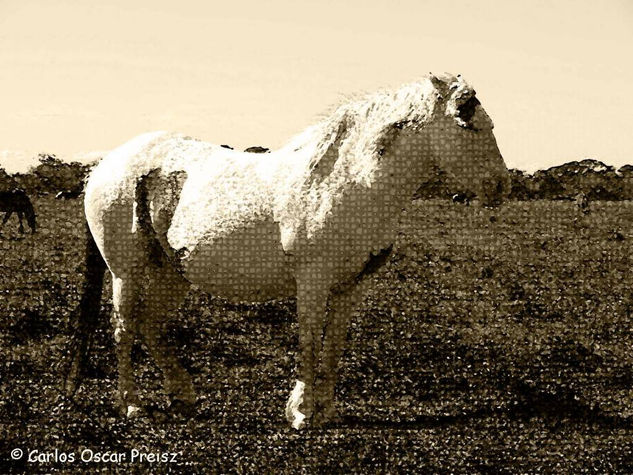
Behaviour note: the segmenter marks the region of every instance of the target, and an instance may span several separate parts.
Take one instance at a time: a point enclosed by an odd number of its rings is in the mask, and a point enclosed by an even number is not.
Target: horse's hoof
[[[301,412],[297,410],[297,411],[293,412],[291,419],[288,421],[290,422],[292,427],[296,430],[300,430],[306,427],[306,416]]]
[[[189,402],[179,399],[173,399],[170,403],[168,410],[170,415],[185,418],[190,418],[193,414],[195,407],[195,402]]]
[[[334,409],[329,410],[316,413],[315,414],[310,422],[310,426],[321,428],[326,428],[338,425],[342,422],[342,419]]]
[[[138,400],[130,401],[120,400],[115,404],[115,408],[118,413],[120,417],[131,419],[137,418],[143,415],[146,412]]]
[[[151,419],[158,423],[163,423],[167,421],[169,417],[168,413],[164,410],[158,407],[149,407],[145,409],[147,413]]]
[[[306,426],[307,415],[300,409],[304,401],[304,396],[305,384],[301,381],[297,381],[295,386],[287,402],[285,410],[286,418],[293,428],[297,430],[301,429]]]
[[[310,419],[300,410],[298,405],[291,405],[289,400],[286,409],[286,418],[293,428],[297,430],[303,429],[306,425],[306,422]]]
[[[129,419],[137,418],[141,416],[142,414],[142,408],[133,404],[129,404],[128,406],[127,404],[125,416]]]

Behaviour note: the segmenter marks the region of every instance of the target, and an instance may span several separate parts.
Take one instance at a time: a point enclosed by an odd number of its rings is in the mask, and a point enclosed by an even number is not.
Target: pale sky
[[[432,71],[459,73],[477,90],[478,97],[495,123],[495,135],[508,166],[531,170],[585,158],[595,158],[617,167],[633,161],[633,0],[464,0],[460,1],[418,0],[224,0],[0,0],[0,165],[13,172],[39,152],[53,153],[67,161],[113,148],[139,134],[154,130],[170,130],[241,149],[253,145],[277,148],[348,96],[411,82]]]

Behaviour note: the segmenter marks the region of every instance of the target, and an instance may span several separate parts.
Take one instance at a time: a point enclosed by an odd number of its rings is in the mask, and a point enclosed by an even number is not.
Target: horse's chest
[[[333,280],[337,282],[345,282],[354,278],[362,271],[370,256],[378,254],[392,244],[395,236],[395,226],[400,209],[399,207],[376,199],[372,196],[365,196],[339,204],[334,208],[332,213],[320,232],[315,237],[313,244],[310,248],[311,258],[322,258],[331,270]]]

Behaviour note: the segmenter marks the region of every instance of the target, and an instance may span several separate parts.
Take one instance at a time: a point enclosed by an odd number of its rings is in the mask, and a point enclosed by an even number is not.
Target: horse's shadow
[[[512,421],[528,421],[534,418],[541,418],[545,421],[553,423],[564,422],[622,429],[633,429],[633,418],[610,414],[594,410],[588,415],[583,411],[574,414],[570,417],[559,414],[552,414],[547,411],[542,413],[537,411],[510,409],[504,410],[496,409],[480,410],[456,415],[441,415],[435,416],[425,415],[402,421],[389,421],[377,419],[370,419],[358,416],[344,416],[335,426],[342,428],[385,429],[394,430],[408,430],[435,429],[449,426],[462,425],[472,422],[480,421],[494,417],[504,417]]]
[[[538,418],[546,423],[558,424],[563,423],[589,425],[621,429],[633,429],[633,417],[629,417],[596,408],[575,400],[572,395],[554,395],[523,388],[522,400],[516,404],[503,408],[487,407],[460,414],[440,415],[420,415],[407,420],[393,421],[346,415],[341,417],[337,425],[350,428],[405,430],[430,429],[456,425],[464,425],[469,423],[497,417],[519,422],[523,422]]]

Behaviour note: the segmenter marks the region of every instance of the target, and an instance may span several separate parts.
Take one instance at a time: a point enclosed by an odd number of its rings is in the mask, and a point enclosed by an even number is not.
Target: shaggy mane
[[[430,121],[442,104],[446,104],[446,113],[455,116],[459,105],[475,94],[474,90],[458,76],[446,74],[438,77],[430,74],[418,81],[404,85],[397,89],[379,91],[345,103],[339,106],[327,117],[291,139],[283,148],[298,151],[302,149],[312,149],[313,153],[309,165],[318,178],[327,175],[337,160],[348,161],[360,156],[377,158],[381,144],[394,126],[420,128]]]

